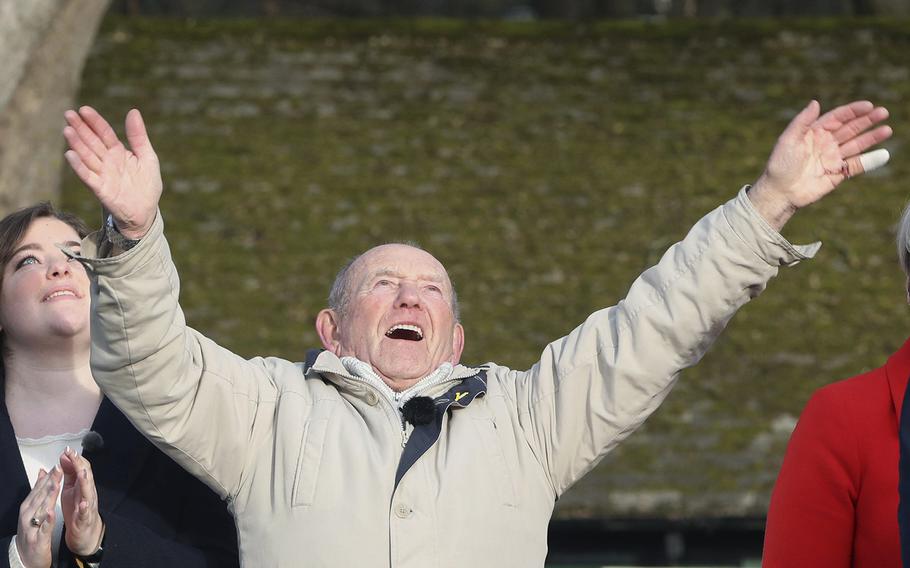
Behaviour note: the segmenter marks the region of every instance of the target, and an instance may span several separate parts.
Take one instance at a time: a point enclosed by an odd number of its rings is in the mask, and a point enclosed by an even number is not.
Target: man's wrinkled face
[[[327,310],[321,312],[317,324],[324,346],[339,356],[353,356],[367,363],[393,388],[399,390],[407,387],[436,369],[444,362],[457,363],[463,347],[463,330],[454,318],[452,285],[442,264],[427,252],[405,245],[392,244],[373,248],[360,257],[350,268],[348,299],[343,315]]]

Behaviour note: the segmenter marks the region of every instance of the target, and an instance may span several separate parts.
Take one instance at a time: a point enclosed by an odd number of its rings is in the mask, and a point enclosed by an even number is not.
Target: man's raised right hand
[[[140,112],[136,108],[128,112],[125,123],[129,149],[120,141],[110,124],[93,108],[84,105],[77,111],[70,110],[65,113],[67,124],[63,132],[70,148],[64,155],[76,174],[93,192],[103,207],[111,213],[120,232],[129,239],[140,239],[148,232],[155,218],[162,189],[162,182],[159,161],[150,141]]]

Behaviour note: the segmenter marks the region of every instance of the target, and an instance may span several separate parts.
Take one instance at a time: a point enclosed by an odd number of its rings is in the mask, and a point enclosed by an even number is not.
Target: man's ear
[[[316,320],[316,330],[325,349],[335,354],[340,356],[340,336],[337,313],[330,309],[323,309],[318,314]]]
[[[460,323],[456,323],[453,332],[453,354],[451,362],[453,365],[458,363],[462,354],[464,346],[464,331],[463,327]]]

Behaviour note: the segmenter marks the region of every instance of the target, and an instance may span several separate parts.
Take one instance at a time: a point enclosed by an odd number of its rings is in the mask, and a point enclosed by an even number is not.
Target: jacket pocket
[[[488,472],[489,476],[489,482],[493,487],[504,505],[517,508],[518,504],[514,482],[514,477],[511,472],[505,455],[495,421],[489,417],[476,417],[473,421],[485,453],[488,459],[489,467]]]
[[[328,421],[327,419],[315,419],[309,421],[306,425],[301,445],[301,449],[297,464],[292,497],[293,506],[308,506],[313,504],[316,491],[319,473]]]

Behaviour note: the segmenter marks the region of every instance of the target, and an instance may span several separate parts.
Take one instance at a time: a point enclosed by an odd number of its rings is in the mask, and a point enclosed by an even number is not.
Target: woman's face
[[[83,336],[87,347],[90,341],[89,328],[90,298],[88,277],[82,264],[69,258],[56,246],[62,244],[79,251],[80,238],[72,227],[54,217],[43,217],[34,220],[18,244],[10,261],[3,268],[3,278],[0,290],[0,324],[5,334],[7,348],[14,350],[19,345],[53,344],[56,339]]]

